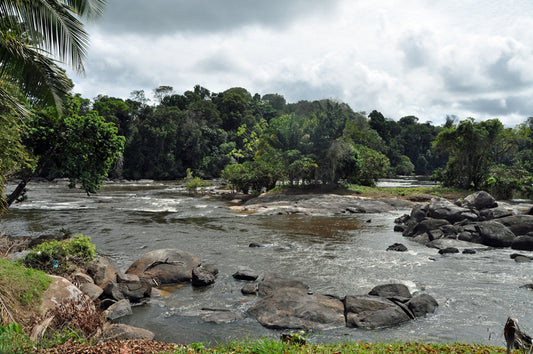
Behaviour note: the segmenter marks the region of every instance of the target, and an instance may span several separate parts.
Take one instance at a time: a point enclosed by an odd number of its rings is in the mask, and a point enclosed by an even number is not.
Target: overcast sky
[[[508,126],[514,126],[533,114],[533,1],[529,0],[292,0],[108,0],[108,6],[103,18],[87,26],[92,39],[84,77],[69,73],[76,85],[74,90],[91,99],[99,94],[127,98],[133,90],[144,90],[150,96],[154,88],[163,85],[171,86],[180,94],[198,84],[214,92],[220,92],[232,87],[244,87],[253,94],[279,93],[291,102],[329,98],[348,103],[354,110],[370,112],[375,109],[395,120],[407,115],[415,115],[423,122],[442,123],[447,115],[456,115],[461,119],[473,117],[479,120],[498,117]]]

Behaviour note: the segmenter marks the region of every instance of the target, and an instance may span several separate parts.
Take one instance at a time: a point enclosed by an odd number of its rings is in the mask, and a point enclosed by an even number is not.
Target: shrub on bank
[[[66,274],[71,272],[78,266],[82,266],[90,262],[96,258],[96,246],[90,242],[90,237],[78,234],[73,238],[61,241],[53,240],[46,241],[32,249],[29,252],[22,260],[23,264],[29,267],[42,270],[54,274]]]

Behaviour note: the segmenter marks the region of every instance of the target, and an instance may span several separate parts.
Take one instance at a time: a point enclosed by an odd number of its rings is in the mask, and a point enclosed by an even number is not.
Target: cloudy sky
[[[456,115],[460,118],[473,117],[480,120],[498,117],[508,126],[514,126],[533,114],[533,0],[379,0],[132,0],[110,0],[104,17],[87,26],[92,39],[84,77],[69,73],[76,85],[75,91],[90,99],[99,94],[127,98],[133,90],[145,90],[148,96],[160,85],[173,86],[175,93],[182,93],[198,84],[214,92],[220,92],[232,87],[244,87],[253,94],[279,93],[291,102],[329,98],[347,102],[354,110],[370,112],[375,109],[395,120],[407,115],[414,115],[425,121],[441,124],[447,115]]]

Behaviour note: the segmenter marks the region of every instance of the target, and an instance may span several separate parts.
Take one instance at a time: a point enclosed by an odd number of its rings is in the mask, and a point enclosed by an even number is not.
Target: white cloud
[[[160,85],[170,85],[179,93],[199,84],[215,92],[240,85],[253,93],[280,93],[290,101],[336,98],[349,104],[355,110],[377,110],[394,119],[407,115],[416,115],[423,121],[430,120],[437,124],[442,122],[447,114],[455,114],[462,118],[472,116],[483,119],[497,116],[512,126],[533,114],[529,100],[533,75],[533,35],[530,30],[533,24],[533,5],[526,1],[517,1],[512,7],[497,1],[463,0],[434,1],[410,0],[399,2],[390,0],[374,1],[276,1],[270,2],[227,0],[206,4],[206,0],[197,2],[161,0],[148,2],[137,0],[114,0],[102,23],[91,26],[92,45],[85,78],[75,77],[76,89],[88,98],[101,94],[127,97],[132,90],[143,89],[148,92]]]

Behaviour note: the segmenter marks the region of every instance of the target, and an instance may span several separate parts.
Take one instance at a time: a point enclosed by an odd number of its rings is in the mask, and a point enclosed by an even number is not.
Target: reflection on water
[[[261,273],[276,272],[309,284],[312,291],[340,296],[366,293],[375,285],[393,282],[405,283],[412,291],[426,291],[435,297],[440,305],[437,313],[394,328],[376,331],[366,331],[345,328],[315,332],[314,341],[375,340],[412,340],[472,342],[503,345],[502,328],[508,315],[517,317],[527,332],[533,332],[533,317],[526,315],[533,297],[533,292],[518,287],[531,281],[533,263],[518,264],[511,260],[509,249],[493,250],[472,255],[438,255],[437,251],[412,242],[393,231],[393,220],[409,210],[390,213],[326,217],[312,217],[299,215],[271,216],[242,215],[232,212],[224,202],[182,195],[183,189],[177,183],[144,181],[132,183],[108,183],[97,196],[88,197],[78,190],[69,190],[63,183],[35,183],[28,186],[28,201],[12,209],[6,218],[0,222],[0,231],[14,235],[37,235],[55,232],[62,228],[90,236],[101,252],[112,257],[124,270],[144,253],[161,248],[175,248],[191,252],[199,256],[204,264],[213,263],[220,269],[217,281],[207,288],[200,289],[187,285],[162,288],[162,296],[154,297],[150,304],[134,307],[134,316],[125,317],[120,321],[152,330],[158,339],[184,343],[203,341],[215,342],[256,336],[279,337],[279,331],[268,330],[246,315],[246,309],[258,299],[240,293],[244,282],[233,279],[232,275],[243,265]],[[241,315],[240,319],[232,323],[216,325],[202,321],[202,308],[225,308]],[[387,252],[385,248],[396,242],[402,242],[409,248],[408,252]],[[252,242],[266,247],[248,247]]]

